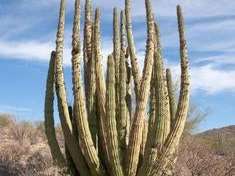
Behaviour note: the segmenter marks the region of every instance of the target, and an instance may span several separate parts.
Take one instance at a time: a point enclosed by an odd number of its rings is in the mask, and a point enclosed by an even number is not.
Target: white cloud
[[[205,66],[194,68],[194,66],[191,70],[192,78],[192,85],[194,90],[200,89],[205,91],[210,94],[216,93],[222,91],[235,91],[235,84],[234,79],[235,75],[235,71],[228,71],[216,69],[211,66],[207,65],[209,66]]]
[[[209,94],[214,94],[223,91],[230,91],[234,92],[235,90],[235,84],[234,80],[235,76],[235,71],[227,71],[214,68],[212,65],[205,65],[207,66],[195,67],[191,67],[190,71],[191,79],[191,87],[193,91],[201,90],[204,91]],[[175,76],[175,79],[178,79],[180,75],[180,69],[179,65],[169,65],[169,66],[172,70]]]
[[[214,56],[204,58],[200,58],[193,62],[193,63],[198,64],[205,62],[207,62],[211,64],[212,65],[216,66],[220,66],[222,64],[231,65],[229,66],[234,65],[235,65],[235,57],[234,53],[230,54],[228,54],[230,53],[216,56]]]
[[[0,56],[9,59],[18,59],[33,60],[44,61],[48,61],[50,57],[50,53],[54,48],[54,44],[49,42],[45,43],[42,43],[34,41],[18,42],[0,41]],[[70,50],[68,47],[64,49],[64,62],[67,66],[70,62]]]
[[[190,50],[209,51],[222,51],[227,53],[211,57],[197,59],[191,62],[195,63],[203,61],[209,61],[208,65],[197,67],[195,66],[191,68],[192,80],[192,90],[203,90],[209,93],[213,93],[225,90],[235,90],[235,84],[232,78],[235,77],[235,72],[231,71],[225,71],[220,69],[216,69],[213,64],[234,64],[233,57],[235,42],[231,39],[235,26],[232,20],[221,20],[221,21],[206,23],[198,23],[195,25],[187,25],[186,32]],[[37,38],[28,38],[22,41],[14,40],[8,40],[7,38],[13,34],[22,33],[27,29],[28,31],[34,22],[34,18],[45,20],[53,16],[53,20],[57,20],[59,0],[52,0],[32,1],[26,0],[18,6],[20,7],[15,6],[12,11],[19,11],[23,9],[27,12],[31,12],[35,9],[37,9],[32,19],[29,14],[20,14],[14,21],[10,13],[0,17],[0,20],[3,27],[0,30],[4,35],[0,37],[0,56],[9,59],[21,59],[30,60],[49,61],[50,53],[55,47],[54,41],[50,35],[45,41],[45,34]],[[198,19],[208,17],[214,17],[218,15],[225,16],[234,14],[235,1],[227,0],[214,1],[210,0],[173,0],[169,1],[161,0],[153,0],[153,7],[157,15],[172,17],[176,20],[176,5],[181,3],[186,20]],[[163,47],[178,47],[178,35],[177,28],[171,28],[163,25],[162,32]],[[124,0],[115,0],[111,1],[103,0],[93,0],[94,6],[98,6],[110,14],[110,20],[112,15],[111,11],[113,6],[117,6],[123,9]],[[71,29],[66,29],[66,37],[64,55],[64,63],[67,65],[71,65],[71,43]],[[143,16],[145,13],[144,4],[144,0],[132,0],[132,9],[135,22],[139,19],[138,16]],[[106,58],[108,54],[112,52],[112,43],[111,36],[103,39],[103,64],[106,68]],[[141,48],[142,50],[137,53],[140,57],[140,65],[143,66],[145,45],[145,41],[138,41],[137,46],[137,51]],[[146,37],[146,32],[141,27],[140,31],[135,31],[135,37],[142,38]],[[44,8],[46,9],[50,8],[52,10],[48,14],[43,16],[39,11]],[[68,13],[72,13],[74,1],[68,1]],[[173,69],[179,71],[176,66],[172,66]]]

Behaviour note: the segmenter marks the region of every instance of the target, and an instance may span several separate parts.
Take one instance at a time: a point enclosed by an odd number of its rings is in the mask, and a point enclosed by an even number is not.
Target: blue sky
[[[192,99],[203,109],[209,109],[209,114],[205,121],[201,122],[200,129],[201,130],[235,124],[235,38],[234,34],[235,30],[235,1],[227,0],[213,1],[215,0],[172,0],[168,1],[162,0],[154,0],[154,11],[160,24],[162,44],[164,52],[164,56],[166,65],[171,68],[175,74],[175,79],[179,78],[179,51],[176,15],[175,8],[178,3],[182,5],[186,23],[186,32],[188,44],[191,68],[192,90]],[[46,77],[50,52],[55,46],[55,38],[59,5],[59,0],[42,0],[38,1],[26,0],[1,0],[0,7],[0,86],[0,113],[13,113],[17,119],[23,119],[36,121],[43,120],[43,110],[45,86]],[[95,6],[101,7],[102,13],[102,35],[103,51],[104,57],[112,51],[112,7],[116,6],[123,9],[124,0],[95,0]],[[134,33],[140,64],[143,65],[143,57],[145,49],[145,12],[143,0],[134,0],[133,9]],[[65,67],[66,83],[69,96],[68,97],[69,102],[72,102],[71,87],[70,56],[73,9],[74,0],[67,0],[66,33],[64,61]]]

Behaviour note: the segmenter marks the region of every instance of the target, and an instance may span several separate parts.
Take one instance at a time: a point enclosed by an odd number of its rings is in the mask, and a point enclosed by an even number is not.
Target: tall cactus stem
[[[132,66],[132,71],[135,87],[136,98],[137,96],[138,98],[138,91],[140,87],[140,83],[141,79],[140,71],[137,60],[135,45],[132,29],[132,25],[131,8],[131,0],[125,0],[125,7],[126,25],[127,37],[128,45],[128,49],[130,53],[131,64]]]
[[[64,137],[68,140],[65,140],[67,146],[70,153],[73,158],[75,165],[76,163],[77,170],[79,170],[80,174],[90,174],[82,155],[77,139],[73,136],[72,131],[72,125],[70,120],[67,101],[66,94],[64,79],[63,66],[62,62],[63,58],[64,36],[65,13],[65,0],[61,0],[60,9],[60,13],[58,27],[56,42],[56,63],[55,70],[56,68],[55,75],[56,90],[58,106],[60,120],[61,120],[62,129],[64,134]]]
[[[121,36],[121,41],[120,60],[119,77],[120,81],[119,85],[120,85],[119,89],[117,89],[117,91],[119,94],[119,111],[119,119],[117,120],[119,137],[119,141],[121,153],[121,155],[123,155],[126,149],[127,145],[126,140],[127,130],[127,114],[128,116],[126,97],[126,81],[127,77],[126,68],[126,61],[125,54],[126,50],[125,43],[126,38],[125,37],[125,21],[125,17],[123,12],[121,12]]]
[[[112,175],[117,176],[123,176],[123,174],[120,159],[119,152],[118,137],[116,124],[116,120],[115,113],[116,115],[115,98],[115,68],[114,59],[112,55],[109,55],[108,60],[107,80],[106,97],[106,120],[107,124],[106,126],[107,134],[107,138],[110,140],[107,140],[108,148],[108,152],[110,160],[110,162],[112,170]]]
[[[159,149],[161,149],[170,131],[170,111],[168,95],[166,82],[165,79],[164,68],[161,53],[160,34],[159,29],[157,25],[155,25],[156,41],[155,49],[156,55],[155,53],[156,58],[155,63],[155,72],[156,76],[155,87],[155,95],[157,100],[156,107],[156,115],[155,119],[154,128],[156,130],[154,136],[154,146],[158,146]]]
[[[83,53],[84,71],[84,79],[85,87],[86,97],[88,97],[89,84],[90,84],[88,79],[89,77],[89,62],[92,58],[92,23],[93,25],[92,18],[92,5],[91,0],[85,0],[85,14],[84,25],[84,29],[83,34],[84,32],[83,45]]]
[[[95,176],[97,175],[101,175],[105,174],[100,163],[97,152],[96,151],[89,128],[87,113],[83,88],[81,84],[81,80],[80,65],[81,61],[80,40],[80,1],[76,0],[75,5],[75,11],[73,28],[72,43],[72,74],[73,82],[74,104],[74,109],[75,113],[74,114],[77,122],[79,141],[80,146],[83,153],[86,161],[88,165],[91,169],[91,174]]]
[[[102,153],[100,157],[104,160],[104,161],[109,171],[111,167],[109,163],[110,161],[108,154],[107,141],[107,134],[105,126],[106,122],[106,111],[105,107],[106,97],[106,89],[104,76],[102,68],[101,59],[102,59],[101,50],[100,30],[100,10],[97,8],[95,11],[95,15],[94,34],[94,52],[96,72],[96,87],[97,99],[98,117],[99,125],[98,123],[99,128],[98,135],[100,140],[99,141],[100,147],[99,151]]]
[[[185,38],[184,25],[184,21],[181,9],[181,8],[178,4],[177,9],[178,25],[179,31],[180,45],[181,67],[181,83],[179,99],[176,113],[174,126],[171,132],[166,141],[165,145],[164,150],[157,161],[155,163],[152,168],[152,174],[159,175],[169,162],[169,157],[172,157],[178,145],[180,138],[182,135],[184,128],[185,123],[186,121],[189,104],[189,84],[190,86],[189,77],[189,71],[188,60],[187,47]]]
[[[67,167],[69,175],[92,176],[159,176],[172,174],[173,166],[176,161],[179,142],[183,132],[188,111],[189,101],[189,70],[187,49],[184,31],[184,22],[180,6],[177,6],[178,25],[180,44],[181,72],[181,82],[179,98],[176,106],[171,75],[169,68],[165,72],[161,50],[159,26],[155,22],[151,4],[151,0],[145,0],[147,30],[146,51],[143,71],[141,75],[137,61],[136,52],[132,28],[131,11],[131,0],[125,0],[125,11],[118,12],[117,8],[113,8],[113,52],[108,56],[106,81],[103,71],[102,64],[100,11],[97,7],[93,20],[91,0],[85,0],[85,6],[83,42],[83,51],[81,51],[80,36],[80,0],[75,0],[75,11],[73,24],[72,45],[72,77],[74,102],[72,107],[68,106],[63,68],[63,59],[65,16],[65,0],[61,0],[55,52],[52,52],[48,73],[45,101],[45,127],[49,145],[54,163],[61,168]],[[54,85],[57,98],[59,115],[65,143],[65,157],[57,142],[53,115]],[[81,68],[82,54],[84,63],[84,84],[85,90],[83,89]],[[131,110],[133,98],[135,103],[135,110]],[[132,85],[134,85],[134,93],[132,96]],[[149,110],[149,117],[146,116]]]
[[[150,83],[152,71],[153,62],[154,50],[154,23],[153,14],[150,3],[150,0],[145,0],[146,9],[147,21],[147,29],[148,33],[147,40],[146,52],[144,68],[143,75],[141,82],[136,109],[130,134],[130,139],[127,151],[127,162],[126,175],[128,176],[132,176],[136,175],[137,168],[139,159],[139,155],[142,138],[142,134],[144,118],[147,104],[148,97],[150,89]]]
[[[87,94],[87,108],[89,124],[90,129],[93,141],[95,145],[96,149],[99,149],[97,148],[98,136],[98,129],[97,122],[98,122],[97,118],[97,114],[96,95],[96,82],[95,63],[95,57],[93,52],[92,54],[92,58],[89,59],[87,68],[88,70],[88,85],[89,83]],[[92,40],[94,40],[94,26],[93,29]],[[95,47],[93,46],[92,46],[93,49]],[[92,44],[94,45],[94,43]]]
[[[168,96],[166,92],[167,88],[166,86],[164,70],[162,57],[161,54],[160,36],[159,32],[158,27],[155,22],[155,51],[154,58],[155,56],[154,65],[154,73],[153,78],[155,79],[152,79],[155,88],[155,98],[152,97],[153,102],[151,103],[155,103],[155,109],[156,111],[154,113],[155,117],[149,121],[151,126],[149,127],[151,128],[147,139],[147,144],[145,152],[145,161],[140,170],[138,174],[138,176],[144,175],[148,176],[149,175],[151,170],[150,169],[149,165],[156,159],[158,153],[163,147],[165,141],[170,131],[170,120],[169,107]]]
[[[120,82],[119,77],[120,77],[119,73],[120,61],[120,32],[119,21],[119,17],[117,8],[114,8],[113,11],[113,55],[115,63],[115,86],[116,90],[119,90],[120,88]],[[116,111],[117,113],[116,118],[119,119],[120,108],[119,101],[119,97],[120,99],[118,91],[116,91],[116,97],[115,95],[116,103]]]
[[[71,176],[75,176],[79,174],[79,173],[76,168],[76,165],[75,165],[71,155],[67,146],[66,145],[66,141],[65,144],[65,152],[67,163],[67,169],[69,174],[71,174]],[[73,115],[73,110],[72,106],[68,106],[69,113],[71,122],[72,122],[73,131],[73,135],[75,138],[78,137],[78,133],[77,129],[76,122]],[[66,138],[65,140],[67,140]]]
[[[176,105],[175,95],[173,85],[172,77],[170,69],[168,69],[170,68],[166,69],[166,74],[167,84],[169,99],[170,108],[171,124],[171,129],[173,128],[174,124],[175,117],[176,111],[177,106]]]
[[[125,11],[122,10],[120,14],[120,18],[121,34],[121,54],[124,54],[125,60],[125,65],[126,69],[124,71],[126,75],[126,94],[125,98],[126,102],[126,146],[128,146],[130,129],[131,124],[132,110],[132,93],[131,95],[132,89],[132,77],[131,66],[129,63],[129,51],[127,42],[126,25],[126,20]],[[120,81],[121,83],[124,81]],[[120,72],[122,72],[121,70]]]
[[[56,138],[56,131],[54,125],[54,114],[53,116],[54,108],[54,83],[55,85],[54,79],[55,59],[55,53],[56,52],[52,51],[49,66],[47,81],[46,89],[45,104],[44,108],[45,110],[44,117],[45,115],[45,132],[48,140],[48,144],[50,147],[52,157],[55,164],[61,168],[65,168],[66,166],[66,162],[64,157],[59,146],[58,142]]]

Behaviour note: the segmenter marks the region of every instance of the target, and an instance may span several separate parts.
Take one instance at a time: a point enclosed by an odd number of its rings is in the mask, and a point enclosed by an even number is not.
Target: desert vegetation
[[[29,122],[22,121],[20,122],[15,120],[13,116],[5,114],[1,114],[0,117],[0,175],[5,176],[14,175],[25,176],[36,175],[34,176],[41,175],[54,175],[56,170],[53,164],[48,148],[44,131],[44,127],[43,123],[38,123],[34,124]],[[63,138],[57,137],[62,142]],[[58,133],[59,136],[59,130]]]
[[[2,176],[57,176],[69,175],[68,171],[57,167],[53,162],[45,134],[43,122],[33,123],[18,121],[11,115],[1,114],[0,117],[0,174]],[[201,175],[214,176],[233,176],[235,173],[235,154],[234,145],[235,141],[234,137],[235,131],[235,126],[230,126],[225,128],[211,130],[206,132],[192,135],[187,132],[188,130],[184,131],[183,137],[179,147],[178,156],[173,172],[173,176],[197,176]],[[62,152],[65,153],[63,134],[60,126],[56,126],[56,134],[58,142]],[[218,133],[222,134],[220,139],[224,141],[220,143],[217,139]],[[189,129],[191,125],[185,128]]]
[[[64,81],[63,66],[64,27],[65,21],[65,1],[61,0],[60,11],[55,51],[52,52],[48,74],[45,104],[45,124],[48,141],[54,161],[59,167],[75,167],[69,169],[81,175],[116,175],[120,176],[165,175],[171,175],[174,163],[177,158],[177,151],[186,120],[189,104],[189,71],[187,49],[184,31],[184,20],[180,6],[177,6],[177,10],[181,66],[181,81],[179,97],[177,103],[174,95],[170,69],[165,70],[161,53],[161,49],[159,29],[152,8],[150,0],[145,0],[147,32],[145,61],[142,75],[139,68],[132,31],[131,14],[131,0],[125,0],[125,10],[120,12],[114,7],[113,14],[113,51],[108,57],[106,82],[103,74],[100,27],[100,10],[96,8],[93,21],[92,2],[87,0],[85,7],[85,16],[83,48],[84,76],[84,88],[82,83],[81,64],[82,58],[80,32],[80,0],[75,0],[75,9],[72,40],[72,75],[74,102],[72,107],[68,106]],[[53,119],[54,86],[56,91],[59,114],[67,152],[66,159],[61,151],[56,138]],[[126,78],[133,78],[134,86],[134,96],[127,88],[132,83]],[[135,110],[130,106],[135,98]],[[148,99],[150,112],[147,117]],[[127,71],[129,59],[131,64]]]
[[[99,8],[93,8],[92,0],[84,0],[84,24],[81,28],[82,1],[75,0],[71,50],[73,97],[73,102],[69,104],[67,98],[68,91],[65,85],[63,64],[65,32],[66,0],[60,0],[60,6],[56,39],[56,47],[51,53],[45,90],[44,121],[36,122],[17,121],[13,116],[6,114],[0,114],[0,175],[35,176],[69,175],[74,176],[230,176],[235,175],[235,159],[234,140],[235,126],[199,133],[195,133],[196,126],[208,113],[200,111],[190,99],[190,74],[188,54],[185,33],[183,12],[180,6],[176,6],[176,15],[178,27],[180,62],[181,75],[178,90],[173,80],[171,70],[165,67],[161,46],[160,31],[157,19],[152,9],[151,0],[144,0],[146,12],[146,19],[147,33],[143,71],[141,72],[132,29],[131,0],[125,0],[125,5],[123,10],[113,9],[113,49],[103,61],[101,26],[101,12]],[[56,122],[54,118],[54,111],[58,111],[60,122]],[[102,64],[107,61],[107,69],[104,71]],[[54,109],[55,98],[57,103],[57,110]],[[80,36],[83,29],[83,38]]]

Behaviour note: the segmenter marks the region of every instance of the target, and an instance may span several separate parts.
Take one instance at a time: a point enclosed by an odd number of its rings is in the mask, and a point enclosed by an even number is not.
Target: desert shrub
[[[25,121],[17,121],[10,115],[1,115],[0,118],[1,127],[0,136],[0,175],[19,176],[50,176],[55,175],[56,172],[58,176],[60,175],[59,170],[54,167],[52,161],[51,157],[47,143],[42,125],[29,122]]]
[[[2,170],[6,170],[11,175],[17,175],[21,173],[23,168],[24,168],[24,163],[22,163],[22,156],[24,156],[28,153],[29,147],[25,146],[23,146],[17,142],[12,141],[8,141],[8,143],[2,144],[1,143],[0,150],[0,163]]]
[[[14,119],[11,115],[7,114],[0,114],[0,128],[6,127],[9,126],[14,123],[15,120]]]
[[[185,136],[179,150],[179,156],[174,173],[175,171],[175,176],[231,176],[235,174],[235,162],[234,155],[231,153],[227,155],[222,155],[218,154],[213,150],[211,150],[211,149],[205,141],[190,135],[186,136]]]

